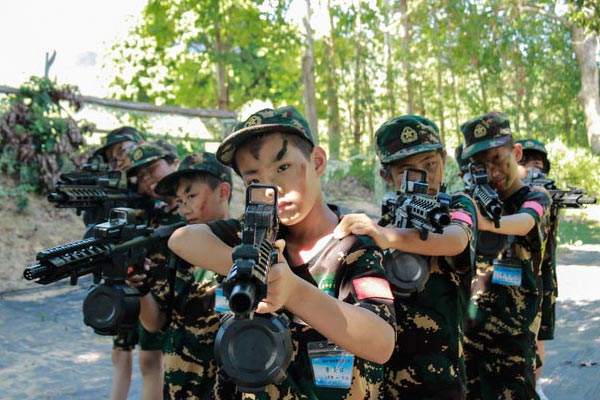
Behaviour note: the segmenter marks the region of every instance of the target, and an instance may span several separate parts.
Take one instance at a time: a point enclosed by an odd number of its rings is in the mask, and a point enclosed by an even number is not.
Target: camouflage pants
[[[554,339],[555,319],[555,311],[556,299],[558,295],[558,286],[556,270],[556,266],[550,262],[544,262],[542,265],[542,274],[543,296],[541,307],[541,324],[538,336],[538,340],[550,340]]]
[[[467,400],[496,400],[500,399],[513,400],[540,400],[535,390],[535,361],[536,353],[534,340],[530,338],[521,341],[513,339],[506,341],[499,340],[486,344],[484,352],[465,342],[465,358],[467,370]]]

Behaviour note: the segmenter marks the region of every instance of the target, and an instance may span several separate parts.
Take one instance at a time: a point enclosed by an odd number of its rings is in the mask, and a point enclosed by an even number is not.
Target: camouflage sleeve
[[[459,226],[465,230],[470,244],[460,256],[460,258],[468,257],[470,261],[470,268],[463,268],[470,271],[475,266],[476,256],[477,234],[477,213],[476,206],[472,199],[462,194],[453,195],[450,206],[451,224]]]
[[[390,324],[395,327],[395,317],[391,287],[385,276],[384,270],[382,266],[383,252],[374,242],[371,238],[364,236],[358,236],[353,246],[349,249],[340,266],[340,298],[344,301],[372,311]]]
[[[547,193],[535,190],[531,190],[526,196],[517,213],[525,213],[530,215],[535,219],[537,234],[537,239],[540,244],[544,242],[549,227],[551,206],[551,200]]]
[[[165,273],[162,279],[156,280],[155,284],[151,288],[151,293],[162,311],[169,313],[170,303],[174,295],[175,286],[176,272],[179,267],[180,263],[188,265],[186,262],[171,252],[166,262],[166,266]]]

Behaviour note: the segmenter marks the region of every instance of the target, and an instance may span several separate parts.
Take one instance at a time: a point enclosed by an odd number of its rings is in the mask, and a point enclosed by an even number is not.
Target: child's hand
[[[136,274],[128,276],[128,279],[124,281],[127,285],[133,288],[140,288],[144,286],[146,282],[147,274],[143,273],[141,274]],[[143,267],[144,271],[149,271],[150,269],[151,260],[149,258],[145,258]],[[134,271],[135,266],[130,266],[128,271],[128,275]]]
[[[267,297],[260,302],[257,308],[256,312],[261,313],[271,313],[276,311],[285,306],[291,296],[293,296],[293,292],[296,279],[299,279],[291,270],[287,262],[283,256],[283,251],[285,247],[285,241],[281,239],[275,242],[275,245],[278,249],[278,262],[274,264],[269,268],[268,275],[268,282]]]
[[[386,235],[385,234],[385,228],[379,226],[365,214],[349,214],[343,216],[339,224],[334,230],[334,237],[337,239],[341,239],[350,234],[369,236],[374,239],[378,246],[384,249],[389,248],[390,244]]]

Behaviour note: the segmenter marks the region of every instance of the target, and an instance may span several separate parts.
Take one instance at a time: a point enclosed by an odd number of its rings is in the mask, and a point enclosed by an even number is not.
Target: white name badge
[[[495,259],[493,267],[492,283],[496,284],[512,286],[521,286],[522,276],[522,268],[519,266],[508,266],[512,264],[496,263]]]
[[[346,388],[350,388],[352,380],[352,375],[354,360],[354,355],[340,348],[331,342],[322,341],[308,343],[308,354],[311,361],[315,385],[319,387]]]
[[[215,292],[215,311],[218,312],[227,312],[231,311],[229,307],[228,300],[225,296],[221,287],[218,287]]]

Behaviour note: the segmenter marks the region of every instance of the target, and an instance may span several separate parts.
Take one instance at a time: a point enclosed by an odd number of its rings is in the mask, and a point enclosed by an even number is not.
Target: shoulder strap
[[[215,235],[225,243],[230,246],[233,247],[240,243],[241,241],[238,235],[238,232],[236,228],[232,223],[225,220],[218,220],[210,223],[209,226]]]

